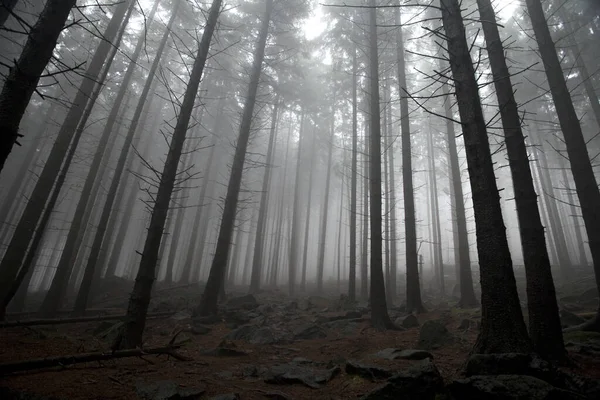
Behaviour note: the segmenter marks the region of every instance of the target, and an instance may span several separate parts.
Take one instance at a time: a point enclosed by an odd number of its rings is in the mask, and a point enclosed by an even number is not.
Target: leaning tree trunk
[[[250,289],[250,293],[256,293],[260,288],[262,272],[263,258],[263,242],[266,231],[267,210],[268,204],[267,196],[269,189],[270,179],[270,175],[272,167],[272,162],[277,126],[279,101],[279,97],[277,96],[274,103],[271,118],[271,123],[268,147],[264,174],[263,178],[261,195],[256,233],[256,238],[252,266]]]
[[[424,312],[425,310],[422,304],[420,288],[417,248],[417,241],[412,166],[411,139],[407,91],[405,58],[405,54],[401,21],[400,8],[398,7],[395,12],[396,25],[398,26],[396,39],[397,45],[397,68],[400,102],[401,115],[402,161],[405,225],[406,269],[407,312]]]
[[[75,245],[83,234],[89,223],[92,208],[97,196],[103,174],[101,165],[104,158],[112,152],[106,147],[112,147],[115,142],[113,131],[118,118],[119,112],[123,110],[123,105],[126,105],[125,98],[137,64],[137,60],[143,48],[145,35],[141,33],[138,42],[117,93],[95,151],[77,206],[67,237],[67,244],[61,255],[61,259],[57,268],[57,273],[47,294],[41,311],[50,315],[56,312],[66,293],[67,288],[66,281],[71,273],[79,249]],[[151,22],[158,7],[159,0],[156,0],[149,18]],[[115,192],[109,200],[114,201]],[[134,9],[130,8],[129,14]]]
[[[206,287],[197,311],[198,315],[209,315],[216,314],[219,291],[225,277],[228,257],[242,179],[244,165],[251,128],[257,93],[261,74],[273,4],[273,0],[266,0],[266,8],[263,18],[257,43],[247,96],[245,101],[238,139],[226,196],[216,249]]]
[[[151,67],[127,133],[114,171],[112,179],[102,211],[89,255],[84,274],[75,303],[74,312],[77,314],[83,314],[87,306],[87,302],[91,291],[93,282],[99,280],[101,273],[101,268],[97,268],[102,245],[108,246],[108,243],[102,243],[106,240],[105,233],[109,222],[117,192],[128,157],[130,157],[130,150],[141,115],[143,111],[145,102],[150,89],[153,85],[153,80],[170,33],[173,24],[177,16],[178,9],[181,2],[177,0],[171,14],[170,20],[166,28],[158,48],[156,56]],[[149,19],[151,23],[155,12],[151,12]],[[155,11],[158,4],[157,0],[153,11]],[[134,56],[139,54],[136,49]]]
[[[370,286],[371,322],[376,329],[392,328],[392,323],[388,315],[383,272],[382,245],[382,220],[381,143],[381,128],[379,96],[379,65],[377,35],[377,17],[376,0],[370,0],[369,58],[370,62],[369,66],[370,122],[370,143],[371,147],[369,168],[370,178],[371,249],[370,268],[371,275]]]
[[[158,259],[158,253],[173,189],[176,183],[178,167],[187,133],[189,123],[212,39],[220,12],[222,0],[213,0],[211,7],[208,14],[202,37],[178,117],[161,177],[161,182],[155,198],[155,202],[134,287],[129,300],[127,318],[120,333],[115,345],[122,348],[133,348],[141,345],[152,288],[155,277],[155,272]],[[178,0],[179,4],[184,0]]]
[[[504,50],[496,21],[496,17],[490,0],[477,0],[481,18],[501,116],[506,146],[513,183],[527,282],[527,293],[529,317],[528,331],[535,350],[542,356],[558,360],[565,360],[566,356],[554,285],[544,232],[539,211],[525,140],[521,127],[521,122],[510,76],[504,54]]]
[[[554,103],[566,145],[574,181],[582,212],[590,247],[594,269],[597,288],[600,290],[600,193],[589,156],[580,123],[567,87],[560,63],[544,14],[540,0],[525,0],[543,62]],[[600,304],[596,316],[580,328],[591,330],[600,331]]]
[[[508,243],[500,205],[500,197],[498,191],[481,103],[460,9],[459,0],[441,0],[443,25],[447,41],[450,64],[453,75],[463,131],[472,192],[476,228],[482,292],[482,318],[480,332],[473,351],[479,353],[529,352],[531,348],[519,301]]]
[[[18,61],[11,67],[0,94],[0,141],[0,173],[14,145],[20,136],[18,131],[21,120],[45,68],[50,60],[57,42],[76,0],[48,0],[37,22],[31,29],[24,47]],[[2,27],[17,0],[0,0],[0,27]]]
[[[7,292],[21,266],[47,201],[49,197],[74,134],[88,99],[91,95],[104,62],[113,45],[112,42],[116,35],[128,9],[134,2],[130,0],[119,5],[114,14],[103,35],[104,40],[99,44],[86,72],[71,107],[57,136],[51,151],[20,219],[17,225],[10,243],[0,264],[0,295]]]

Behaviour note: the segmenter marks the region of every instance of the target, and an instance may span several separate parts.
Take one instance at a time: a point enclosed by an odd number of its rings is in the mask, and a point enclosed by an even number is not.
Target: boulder
[[[399,373],[389,378],[386,384],[375,389],[360,398],[363,400],[395,400],[399,399],[408,400],[436,400],[444,391],[444,384],[443,379],[435,365],[428,360],[421,362],[407,370]]]
[[[206,390],[202,387],[198,388],[181,388],[175,381],[165,381],[146,382],[140,381],[136,382],[135,387],[138,398],[145,400],[189,400],[200,399]]]
[[[240,400],[240,398],[239,394],[235,393],[226,393],[228,394],[223,394],[211,397],[210,398],[209,400]]]
[[[433,355],[431,353],[424,350],[410,349],[403,350],[399,349],[391,348],[387,348],[373,355],[377,358],[382,358],[390,360],[403,359],[412,360],[416,360],[433,359]]]
[[[461,331],[467,331],[474,328],[477,328],[477,322],[470,319],[462,319],[457,329]]]
[[[297,364],[292,362],[287,364],[280,365],[276,365],[270,368],[268,375],[269,375],[265,380],[266,383],[275,384],[295,384],[299,383],[312,388],[319,388],[332,379],[340,372],[340,368],[337,366],[327,369],[314,368]]]
[[[213,349],[202,351],[202,355],[217,357],[240,357],[249,355],[246,352],[232,348],[219,346]]]
[[[488,375],[486,376],[473,376],[469,378],[457,380],[448,385],[447,388],[451,399],[461,400],[466,399],[491,400],[518,400],[522,399],[533,400],[581,400],[586,398],[577,394],[565,390],[559,389],[540,379],[534,377],[523,375]]]
[[[446,328],[443,324],[437,321],[426,321],[422,326],[420,330],[419,337],[418,346],[423,349],[428,350],[439,348],[443,345],[452,341],[452,337]]]
[[[417,327],[419,326],[419,322],[416,316],[412,314],[410,314],[403,318],[398,318],[396,321],[396,325],[403,326],[401,327],[409,329],[412,328]]]
[[[271,344],[290,343],[290,337],[288,333],[283,331],[278,330],[272,327],[266,327],[268,326],[261,327],[253,325],[243,325],[226,335],[225,339],[230,340],[244,340],[254,344]]]
[[[199,335],[203,335],[208,334],[211,330],[211,328],[205,325],[197,324],[192,324],[190,331],[192,334]]]
[[[565,309],[561,309],[560,312],[560,318],[562,327],[567,327],[580,325],[586,321],[585,319]]]
[[[374,381],[380,379],[384,379],[388,378],[393,375],[393,372],[387,369],[372,365],[365,364],[358,361],[350,360],[346,362],[345,372],[350,375],[357,375],[370,380]]]
[[[305,324],[293,330],[294,338],[296,340],[310,340],[314,339],[325,338],[327,335],[319,325],[313,324]]]
[[[251,310],[256,309],[259,305],[255,297],[251,294],[247,294],[247,295],[236,297],[231,298],[226,302],[225,306],[230,309],[240,309]]]

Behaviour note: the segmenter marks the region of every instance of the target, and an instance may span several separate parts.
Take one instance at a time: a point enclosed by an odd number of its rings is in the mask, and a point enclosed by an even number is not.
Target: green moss
[[[565,342],[571,341],[579,343],[583,342],[596,341],[600,341],[600,333],[596,332],[578,331],[573,331],[569,332],[564,332],[564,338]]]

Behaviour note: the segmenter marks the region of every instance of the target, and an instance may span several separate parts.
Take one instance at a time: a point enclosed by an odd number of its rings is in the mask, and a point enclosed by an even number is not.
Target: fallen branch
[[[72,318],[50,319],[23,320],[21,321],[10,321],[0,322],[0,328],[6,328],[24,326],[54,325],[61,324],[103,321],[120,320],[125,320],[127,315],[113,315],[111,316],[102,316],[86,317]],[[173,312],[161,312],[163,313],[148,314],[147,319],[168,317],[174,314]]]
[[[106,353],[99,352],[93,353],[86,353],[71,355],[26,360],[17,362],[0,363],[0,375],[4,375],[12,373],[59,366],[63,367],[69,365],[81,363],[103,361],[121,358],[136,357],[141,357],[147,355],[160,355],[162,354],[170,356],[180,361],[190,361],[190,358],[180,355],[175,351],[180,347],[177,345],[170,345],[166,347],[162,347],[146,349],[136,349],[122,350]]]

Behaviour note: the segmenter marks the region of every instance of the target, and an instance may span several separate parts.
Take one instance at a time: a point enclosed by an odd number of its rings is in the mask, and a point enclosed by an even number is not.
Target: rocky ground
[[[191,313],[198,297],[198,286],[176,288],[158,287],[151,306],[151,312],[174,311],[171,316],[149,320],[146,329],[144,348],[166,346],[176,334],[177,353],[189,360],[185,362],[166,355],[149,355],[13,373],[0,378],[0,398],[42,399],[223,399],[420,399],[600,399],[600,334],[571,332],[564,335],[574,366],[559,370],[532,356],[514,354],[473,357],[467,364],[468,354],[477,334],[480,309],[463,310],[455,308],[453,299],[437,300],[427,297],[429,312],[420,316],[407,315],[401,306],[391,308],[390,313],[400,328],[396,331],[377,332],[369,326],[369,311],[366,304],[350,304],[344,296],[307,296],[291,299],[278,290],[266,290],[255,297],[233,292],[222,307],[218,318],[194,318]],[[102,321],[0,329],[0,363],[46,357],[108,351],[121,322]],[[559,288],[563,322],[567,326],[574,325],[591,316],[598,299],[598,293],[584,288],[585,284],[578,282],[566,288]],[[105,291],[94,299],[94,307],[122,314],[125,299],[113,282],[113,293]],[[577,295],[563,295],[574,291]]]

